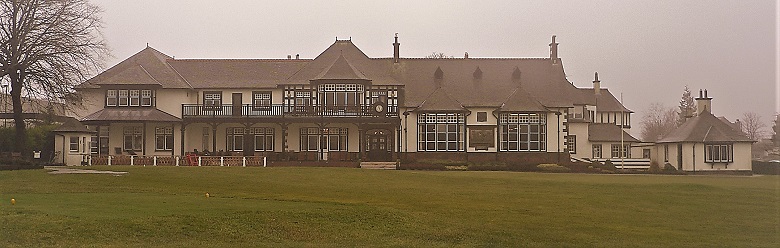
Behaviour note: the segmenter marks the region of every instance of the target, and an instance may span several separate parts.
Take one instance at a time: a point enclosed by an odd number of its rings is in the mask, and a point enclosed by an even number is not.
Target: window
[[[666,162],[670,161],[668,160],[669,154],[669,149],[668,144],[665,144],[664,147],[664,161]]]
[[[271,92],[253,92],[253,109],[256,110],[270,110],[271,108]]]
[[[174,146],[173,129],[172,127],[156,127],[155,129],[156,151],[172,151]]]
[[[322,84],[318,86],[318,90],[323,98],[325,106],[357,106],[363,97],[365,91],[363,85],[359,84]]]
[[[117,90],[107,90],[106,95],[106,106],[117,106],[117,100],[118,102],[117,94]]]
[[[733,162],[733,144],[705,144],[705,162],[712,163],[729,163]]]
[[[207,127],[203,127],[202,130],[202,148],[204,151],[209,149],[209,145],[210,139],[209,140],[210,129]]]
[[[203,102],[205,107],[212,109],[217,109],[221,106],[222,100],[222,92],[204,92],[204,98]]]
[[[227,137],[226,135],[227,149],[229,151],[236,151],[234,152],[243,151],[244,149],[244,139],[245,129],[243,128],[227,128]]]
[[[152,90],[141,90],[141,106],[152,106]]]
[[[142,150],[143,138],[143,127],[124,127],[123,133],[124,135],[123,140],[124,150],[129,151],[138,151]]]
[[[643,158],[648,159],[652,158],[651,157],[651,150],[649,149],[643,149]]]
[[[624,158],[630,158],[630,145],[628,144],[623,145],[622,154],[621,153],[620,144],[612,144],[611,148],[612,158],[621,158],[621,154],[623,159]]]
[[[136,90],[120,89],[118,90],[106,90],[106,106],[120,106],[124,107],[129,106],[135,107],[140,106],[153,106],[153,90]]]
[[[75,137],[71,136],[69,140],[70,140],[69,147],[69,151],[72,153],[78,153],[79,151],[79,137]]]
[[[464,151],[464,115],[459,113],[423,113],[418,116],[418,151]]]
[[[593,158],[602,158],[602,145],[600,144],[594,144],[593,146],[592,144]]]
[[[487,122],[487,112],[477,112],[477,122]]]
[[[261,127],[259,128],[254,128],[250,129],[250,133],[254,134],[255,147],[254,148],[255,151],[274,151],[274,128]]]
[[[570,135],[566,136],[566,143],[565,145],[570,154],[576,154],[576,136],[574,135]]]
[[[128,95],[128,90],[118,90],[119,99],[119,103],[118,106],[128,106],[129,102]]]
[[[296,112],[306,112],[308,111],[308,107],[311,106],[312,102],[311,93],[310,91],[295,91],[295,101],[294,103]]]
[[[505,113],[500,116],[501,129],[500,142],[500,151],[546,151],[546,120],[543,115],[535,113]]]
[[[300,128],[300,151],[317,151],[321,148],[328,151],[347,151],[348,143],[348,128],[326,128],[322,129],[316,128]]]
[[[129,98],[130,102],[129,106],[140,106],[140,90],[129,90]]]

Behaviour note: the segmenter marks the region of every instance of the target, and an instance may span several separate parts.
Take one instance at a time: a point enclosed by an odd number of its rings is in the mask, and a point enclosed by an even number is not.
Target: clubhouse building
[[[432,159],[542,163],[563,163],[580,160],[634,160],[649,163],[654,148],[652,144],[646,146],[624,131],[631,127],[631,111],[622,105],[595,75],[592,88],[578,88],[566,79],[562,60],[558,55],[558,46],[553,35],[548,58],[474,58],[467,55],[461,58],[405,58],[400,56],[400,44],[395,36],[392,58],[369,58],[350,40],[337,40],[314,59],[302,59],[297,55],[282,59],[176,59],[152,48],[148,47],[76,87],[83,98],[83,108],[73,115],[90,129],[61,136],[61,162],[69,165],[78,164],[88,154],[95,162],[99,159],[128,157],[170,162],[196,151],[235,157],[262,157],[270,161],[384,161]]]

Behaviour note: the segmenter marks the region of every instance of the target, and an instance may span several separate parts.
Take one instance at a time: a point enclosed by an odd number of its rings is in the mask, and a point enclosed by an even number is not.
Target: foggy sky
[[[658,102],[670,107],[677,106],[685,84],[698,95],[698,89],[707,89],[713,100],[713,114],[735,120],[748,111],[759,113],[767,126],[779,107],[776,98],[778,92],[776,75],[778,54],[776,18],[778,10],[774,1],[719,0],[715,1],[596,1],[258,1],[136,0],[132,1],[92,0],[103,8],[104,34],[114,57],[106,65],[112,66],[149,45],[175,58],[286,58],[288,54],[300,54],[302,58],[314,58],[334,42],[335,38],[352,40],[368,57],[392,57],[393,33],[399,33],[401,57],[423,57],[435,51],[460,58],[468,51],[470,57],[548,57],[550,37],[555,34],[568,79],[578,87],[592,87],[593,73],[598,71],[602,84],[619,98],[621,93],[626,106],[635,112],[632,133],[638,134],[641,115],[651,103]]]

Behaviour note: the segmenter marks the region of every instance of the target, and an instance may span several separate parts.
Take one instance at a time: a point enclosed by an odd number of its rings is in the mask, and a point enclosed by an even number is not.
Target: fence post
[[[176,166],[178,167],[180,163],[179,158],[177,155],[175,158],[174,156],[175,162],[175,166]]]
[[[88,165],[91,166],[92,166],[92,156],[90,155],[88,155]]]
[[[263,167],[266,167],[267,163],[266,158],[268,157],[264,156],[263,157]]]
[[[136,156],[132,155],[130,157],[130,165],[133,166],[134,164],[134,157]]]
[[[201,166],[201,161],[202,157],[200,156],[198,156],[198,166]]]
[[[107,165],[111,166],[109,165],[112,165],[112,156],[110,155],[108,156]]]
[[[157,166],[157,156],[153,156],[153,166]]]
[[[220,156],[220,166],[224,166],[224,157]]]
[[[242,157],[242,166],[245,167],[246,167],[246,157]]]

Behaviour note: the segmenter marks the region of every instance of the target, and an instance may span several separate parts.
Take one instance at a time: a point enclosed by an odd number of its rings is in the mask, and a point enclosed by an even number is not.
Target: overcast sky
[[[777,3],[769,0],[668,1],[664,0],[560,1],[257,1],[136,0],[132,1],[92,0],[103,8],[104,34],[114,57],[106,65],[111,66],[143,49],[147,44],[175,58],[285,58],[289,54],[300,54],[302,58],[314,58],[334,42],[335,38],[352,40],[368,57],[391,57],[393,33],[399,33],[401,57],[423,57],[435,51],[460,58],[467,51],[470,57],[547,57],[551,35],[556,35],[568,79],[578,87],[592,87],[593,72],[598,71],[602,84],[619,98],[622,92],[625,106],[635,111],[633,133],[638,133],[638,121],[646,108],[655,101],[671,107],[677,106],[685,84],[698,95],[698,89],[707,89],[713,100],[713,114],[735,120],[748,111],[759,113],[767,126],[778,109],[778,66]]]

